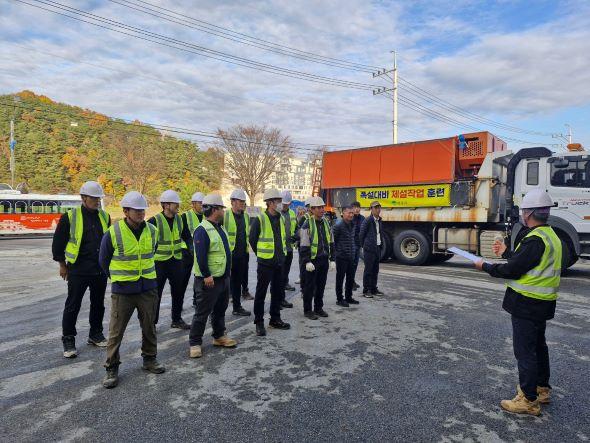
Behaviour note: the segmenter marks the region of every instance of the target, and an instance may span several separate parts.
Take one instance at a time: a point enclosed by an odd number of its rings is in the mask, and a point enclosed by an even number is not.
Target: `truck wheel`
[[[392,256],[393,250],[393,240],[391,236],[388,232],[383,232],[382,235],[383,243],[381,246],[381,256],[380,261],[383,262],[387,260]]]
[[[418,231],[414,230],[409,230],[403,232],[395,237],[394,246],[394,254],[398,261],[404,264],[416,266],[423,265],[430,258],[431,252],[430,243],[425,235]]]

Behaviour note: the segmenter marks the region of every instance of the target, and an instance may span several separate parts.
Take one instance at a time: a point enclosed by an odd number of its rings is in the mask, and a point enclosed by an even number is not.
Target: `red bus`
[[[53,234],[61,215],[71,209],[81,205],[81,197],[77,195],[58,194],[54,195],[44,194],[29,194],[14,190],[0,189],[0,236],[39,234]]]

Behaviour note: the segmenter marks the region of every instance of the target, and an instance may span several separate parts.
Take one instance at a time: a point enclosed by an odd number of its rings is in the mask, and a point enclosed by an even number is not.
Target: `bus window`
[[[15,209],[15,213],[26,213],[27,211],[28,206],[26,201],[25,201],[20,200],[16,202],[14,207]]]
[[[60,204],[59,212],[61,213],[65,213],[67,212],[71,209],[81,206],[81,201],[77,202],[78,201],[61,201]]]
[[[45,213],[59,213],[59,207],[57,203],[58,202],[50,201],[45,203]]]
[[[539,184],[539,162],[529,162],[527,165],[527,185],[531,185],[536,186]]]
[[[31,213],[43,213],[44,211],[44,207],[42,202],[38,201],[33,201],[30,206],[30,209]]]
[[[2,200],[4,201],[0,201],[0,213],[7,214],[13,213],[12,212],[12,204],[10,201]]]

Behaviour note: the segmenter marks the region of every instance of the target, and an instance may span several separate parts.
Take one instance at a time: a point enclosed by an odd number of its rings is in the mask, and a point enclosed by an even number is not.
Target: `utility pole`
[[[373,90],[373,95],[377,95],[384,94],[392,98],[393,104],[393,117],[392,121],[393,133],[393,144],[398,144],[398,79],[397,62],[396,51],[390,51],[393,55],[393,69],[389,70],[384,69],[380,70],[373,74],[372,72],[373,78],[384,76],[388,77],[392,82],[392,88],[381,87]]]
[[[571,144],[572,142],[572,129],[570,125],[569,124],[565,124],[565,125],[568,129],[568,134],[567,136],[568,144]]]
[[[10,137],[9,141],[10,153],[10,160],[11,182],[11,186],[14,190],[15,172],[15,158],[14,151],[15,147],[14,130],[14,118],[11,118],[10,125]]]

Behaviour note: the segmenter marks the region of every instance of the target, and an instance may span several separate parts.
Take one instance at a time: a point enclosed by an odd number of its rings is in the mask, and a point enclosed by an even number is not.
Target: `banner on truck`
[[[422,185],[404,186],[384,187],[356,188],[356,198],[360,203],[362,207],[369,207],[371,202],[376,200],[380,202],[382,207],[386,208],[399,207],[429,207],[450,206],[450,196],[451,184],[439,184],[437,185]]]

